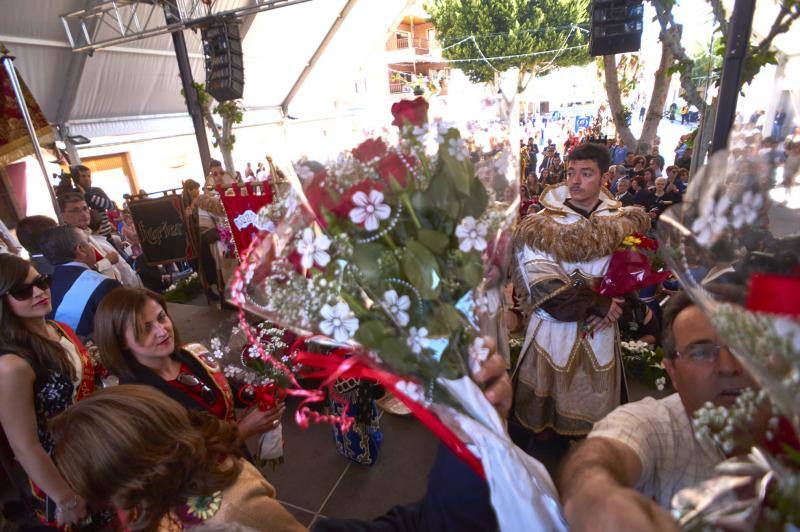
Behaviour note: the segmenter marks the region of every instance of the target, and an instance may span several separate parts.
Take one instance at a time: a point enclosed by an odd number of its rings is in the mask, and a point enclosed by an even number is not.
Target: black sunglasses
[[[176,379],[178,383],[193,387],[199,387],[199,392],[202,399],[209,405],[214,405],[216,401],[216,394],[210,387],[193,374],[181,372]]]
[[[52,277],[49,275],[40,275],[34,279],[31,283],[27,283],[10,289],[7,293],[19,301],[27,300],[31,298],[33,294],[33,288],[34,286],[43,291],[49,289],[52,283]]]

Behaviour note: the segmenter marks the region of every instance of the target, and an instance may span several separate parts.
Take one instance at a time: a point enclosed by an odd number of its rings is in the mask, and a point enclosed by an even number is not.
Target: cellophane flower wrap
[[[349,358],[326,355],[303,355],[302,365],[318,369],[305,375],[324,379],[327,387],[337,378],[364,378],[376,380],[401,400],[459,456],[487,478],[496,515],[502,530],[564,530],[554,486],[544,467],[513,445],[499,416],[472,379],[492,350],[490,342],[508,346],[502,331],[502,284],[506,277],[508,236],[518,208],[517,162],[509,136],[508,103],[500,96],[497,101],[485,100],[472,116],[482,116],[456,126],[441,119],[429,120],[429,104],[422,98],[398,102],[392,108],[394,129],[368,139],[325,164],[306,159],[284,169],[291,186],[279,193],[274,205],[259,213],[275,222],[275,231],[257,238],[231,286],[232,299],[244,308],[302,334],[322,336],[352,352]],[[302,424],[314,413],[301,406],[296,416]]]
[[[292,386],[300,366],[294,362],[294,352],[297,346],[294,335],[267,322],[261,322],[244,328],[235,322],[225,322],[216,329],[209,342],[212,356],[218,361],[236,396],[237,403],[250,409],[257,408],[264,411],[273,409],[285,401],[287,389]],[[255,463],[260,467],[269,465],[274,469],[284,462],[282,424],[278,424],[259,436],[254,457]],[[270,359],[280,361],[280,365],[271,364]]]
[[[606,272],[596,291],[604,296],[611,297],[621,296],[654,285],[666,279],[671,275],[657,255],[658,241],[637,233],[625,238],[620,248],[613,252]]]
[[[800,444],[797,439],[800,410],[800,247],[800,188],[797,175],[787,175],[790,165],[770,165],[753,138],[733,135],[730,151],[717,152],[692,179],[682,203],[669,209],[660,218],[658,232],[663,256],[695,303],[709,316],[724,343],[762,387],[760,393],[741,396],[733,409],[715,408],[710,404],[695,415],[695,432],[702,437],[713,437],[731,458],[718,467],[719,477],[675,496],[672,507],[682,516],[681,523],[685,528],[720,527],[742,530],[780,530],[800,527]]]

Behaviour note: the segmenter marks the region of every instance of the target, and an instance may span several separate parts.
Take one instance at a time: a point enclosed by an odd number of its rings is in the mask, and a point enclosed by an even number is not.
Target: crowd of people
[[[283,403],[267,410],[250,409],[203,344],[184,344],[160,293],[176,271],[146,263],[130,212],[120,208],[92,181],[90,169],[78,165],[57,192],[62,225],[44,216],[21,219],[15,231],[30,260],[6,252],[0,256],[0,424],[17,460],[29,477],[43,523],[80,529],[177,530],[300,530],[304,529],[276,499],[275,490],[254,466],[244,440],[275,429],[286,409]],[[515,441],[527,451],[544,439],[559,439],[568,451],[556,479],[566,520],[573,530],[675,530],[668,506],[675,492],[712,477],[724,454],[695,437],[690,415],[704,404],[729,405],[756,382],[727,349],[707,317],[672,280],[624,297],[600,296],[595,290],[615,249],[631,234],[651,234],[664,210],[682,201],[688,182],[692,151],[689,137],[682,137],[668,166],[658,143],[640,155],[619,139],[596,139],[582,133],[557,146],[549,140],[540,149],[533,136],[521,145],[521,211],[513,239],[515,259],[509,280],[514,292],[509,330],[524,341],[514,369],[496,352],[486,360],[477,376],[486,396],[516,432]],[[317,523],[316,530],[346,531],[435,530],[490,530],[496,527],[485,482],[442,447],[429,474],[428,491],[419,503],[399,506],[372,522],[325,519]],[[225,255],[218,245],[225,213],[217,192],[189,179],[183,183],[182,205],[201,252],[191,268],[207,272],[206,285],[223,294]],[[619,339],[639,339],[661,348],[675,394],[628,403]],[[779,151],[768,138],[760,139],[759,155],[789,167],[797,163],[800,139],[790,138]],[[236,181],[214,160],[204,185],[225,186]],[[266,178],[267,168],[247,165],[244,180]],[[707,285],[732,303],[740,300],[723,286]]]

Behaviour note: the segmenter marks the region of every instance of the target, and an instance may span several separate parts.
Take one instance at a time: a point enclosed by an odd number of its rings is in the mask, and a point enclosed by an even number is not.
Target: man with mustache
[[[660,400],[649,397],[619,407],[595,425],[587,440],[576,448],[564,462],[557,481],[570,531],[679,530],[668,512],[673,495],[682,489],[693,486],[716,476],[715,466],[726,458],[712,440],[695,438],[690,416],[708,401],[717,406],[731,406],[744,389],[758,386],[721,341],[708,317],[683,293],[678,293],[665,310],[663,340],[665,355],[663,363],[677,392]],[[706,288],[717,291],[722,289],[712,285]]]
[[[610,153],[604,145],[588,143],[576,147],[567,158],[566,182],[547,188],[540,197],[542,211],[523,220],[515,233],[514,248],[516,256],[514,278],[516,291],[523,299],[521,307],[528,322],[525,340],[514,375],[515,393],[514,416],[519,423],[536,433],[550,429],[563,436],[585,436],[595,423],[621,404],[622,374],[616,322],[622,312],[622,300],[599,295],[594,290],[605,274],[613,251],[618,248],[626,236],[649,229],[649,216],[637,207],[624,207],[602,185],[602,176],[610,167]]]

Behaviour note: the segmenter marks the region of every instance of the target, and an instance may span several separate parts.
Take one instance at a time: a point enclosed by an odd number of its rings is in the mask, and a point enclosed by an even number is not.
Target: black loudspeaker
[[[202,29],[202,38],[205,58],[206,76],[206,91],[219,102],[242,98],[244,86],[244,72],[242,48],[238,22],[231,20],[218,20]]]
[[[643,5],[642,0],[593,0],[591,6],[591,33],[589,51],[590,56],[598,56],[639,51],[641,45],[641,37],[643,25]]]

